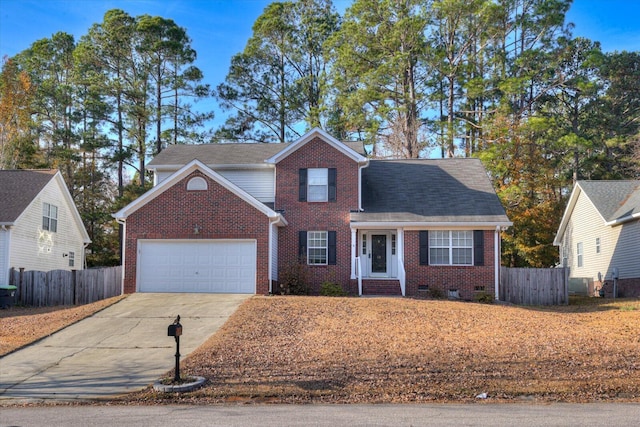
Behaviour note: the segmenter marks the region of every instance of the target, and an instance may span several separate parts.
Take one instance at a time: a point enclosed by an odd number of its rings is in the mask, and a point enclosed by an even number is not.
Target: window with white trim
[[[187,190],[190,191],[200,191],[207,190],[208,188],[207,181],[202,177],[197,176],[190,179],[187,184]]]
[[[599,237],[597,237],[596,240],[596,252],[598,255],[601,251],[601,241]]]
[[[429,232],[429,264],[434,265],[473,265],[473,230],[434,230]]]
[[[69,263],[68,265],[71,267],[74,267],[75,265],[75,252],[71,251],[68,253]]]
[[[327,263],[328,244],[327,233],[326,231],[307,231],[307,260],[308,264],[317,265],[326,265]]]
[[[312,202],[326,202],[328,199],[328,168],[309,168],[307,171],[307,176],[308,180],[307,185],[308,192],[307,193],[307,201]]]
[[[42,230],[46,230],[52,232],[57,232],[58,210],[57,206],[47,203],[43,203],[43,209]]]
[[[578,242],[577,245],[577,252],[576,250],[577,256],[577,265],[578,267],[582,267],[583,265],[583,244],[582,242]]]

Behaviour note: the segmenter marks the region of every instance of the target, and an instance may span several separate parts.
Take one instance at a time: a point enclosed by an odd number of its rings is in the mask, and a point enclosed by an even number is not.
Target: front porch
[[[357,280],[359,295],[382,295],[405,296],[405,271],[403,259],[404,243],[404,234],[402,229],[352,229],[351,254],[352,265],[351,270],[351,280]]]

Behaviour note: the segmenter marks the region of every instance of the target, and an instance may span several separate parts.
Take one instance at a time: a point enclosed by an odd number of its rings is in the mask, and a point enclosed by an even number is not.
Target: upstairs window
[[[596,252],[598,255],[601,251],[601,241],[599,237],[597,237],[596,240]]]
[[[299,201],[304,202],[332,202],[336,201],[336,168],[309,168],[309,169],[299,169]]]
[[[47,203],[43,203],[43,211],[42,230],[53,232],[57,232],[58,212],[58,208],[54,205]]]

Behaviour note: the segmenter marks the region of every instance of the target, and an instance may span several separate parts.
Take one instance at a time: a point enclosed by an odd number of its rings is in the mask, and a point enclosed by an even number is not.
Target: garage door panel
[[[138,291],[143,292],[185,292],[224,293],[255,293],[256,285],[256,241],[232,240],[173,241],[161,240],[139,241],[138,267],[139,273]]]

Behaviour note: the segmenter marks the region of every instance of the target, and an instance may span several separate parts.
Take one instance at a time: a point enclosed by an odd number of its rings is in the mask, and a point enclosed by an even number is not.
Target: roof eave
[[[410,228],[417,229],[427,227],[440,227],[459,228],[464,227],[491,228],[495,228],[497,227],[504,228],[510,227],[514,224],[510,221],[481,221],[477,222],[467,221],[434,221],[377,221],[351,221],[351,228]]]
[[[640,219],[640,212],[634,214],[625,216],[614,220],[605,222],[606,227],[607,226],[615,226],[619,225],[635,220]]]

